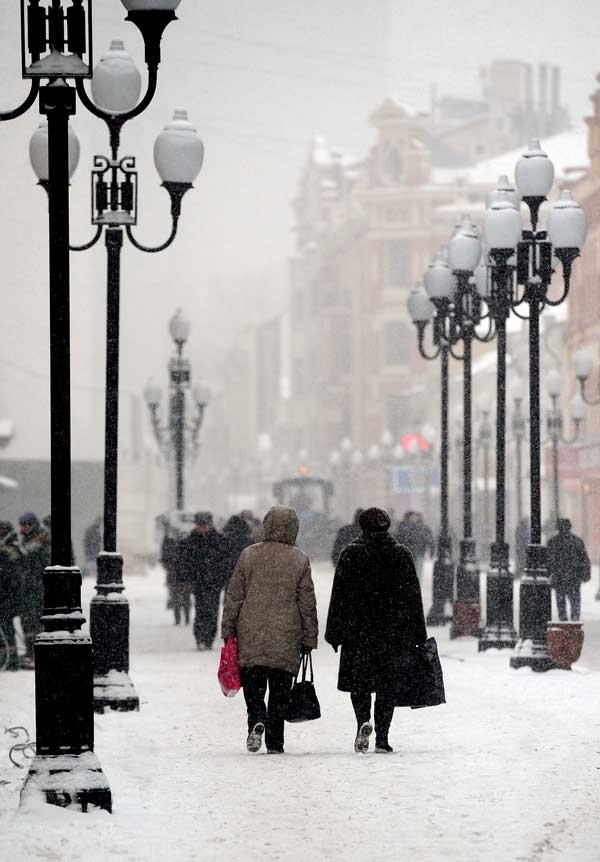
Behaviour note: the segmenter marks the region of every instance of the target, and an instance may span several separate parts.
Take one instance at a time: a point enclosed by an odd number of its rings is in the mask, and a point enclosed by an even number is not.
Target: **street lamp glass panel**
[[[352,449],[352,443],[349,437],[346,437],[342,439],[340,446],[341,450],[345,453],[349,453]]]
[[[167,124],[156,140],[154,150],[154,157],[156,168],[163,182],[193,183],[201,169],[204,157],[204,146],[194,126],[189,122],[187,110],[183,108],[175,108],[173,120]]]
[[[123,5],[127,11],[149,10],[156,11],[174,11],[180,4],[181,0],[122,0]]]
[[[129,111],[137,105],[140,96],[142,82],[140,73],[131,56],[125,49],[122,39],[113,39],[107,52],[95,67],[92,82],[92,92],[95,103],[104,110],[113,113]]]
[[[545,198],[552,187],[554,179],[554,165],[545,152],[542,150],[538,139],[532,139],[529,144],[528,150],[523,154],[516,164],[515,173],[516,184],[520,194],[524,198],[532,197]]]
[[[571,419],[575,422],[580,422],[584,419],[585,413],[585,403],[580,393],[576,393],[572,398],[570,402],[570,411]]]
[[[575,352],[573,359],[573,364],[575,372],[577,378],[584,380],[588,378],[593,368],[593,357],[591,351],[585,348],[581,348]]]
[[[515,249],[521,239],[522,231],[522,222],[520,213],[507,198],[495,200],[485,213],[484,228],[486,241],[491,249]]]
[[[430,299],[449,299],[455,291],[455,279],[446,261],[441,256],[437,256],[428,267],[424,275],[424,284],[427,295]]]
[[[49,177],[48,140],[48,128],[47,121],[42,121],[30,139],[29,153],[31,165],[36,175],[40,181],[48,181]],[[68,145],[69,179],[73,176],[78,165],[80,154],[80,146],[78,138],[70,124],[68,130]]]
[[[433,313],[433,306],[431,301],[421,286],[412,289],[407,301],[407,306],[409,314],[413,323],[424,323],[432,319]]]
[[[560,397],[563,387],[563,383],[562,376],[558,370],[554,369],[547,374],[546,381],[546,385],[548,393],[551,397]]]
[[[573,199],[570,190],[564,190],[560,198],[553,206],[548,221],[548,235],[556,250],[569,248],[580,249],[585,241],[587,230],[586,217],[581,207]]]
[[[449,258],[449,264],[452,271],[457,272],[473,272],[477,266],[481,255],[481,242],[477,228],[475,226],[465,222],[460,229],[450,240],[448,244]]]
[[[178,309],[175,314],[171,319],[169,323],[169,332],[172,339],[175,343],[185,343],[189,337],[191,329],[191,323],[183,314],[182,310]]]
[[[192,392],[194,400],[197,404],[201,404],[206,405],[210,401],[211,391],[209,387],[206,384],[201,383],[194,385]]]
[[[162,396],[161,388],[150,380],[144,389],[144,399],[149,407],[156,406],[160,403]]]

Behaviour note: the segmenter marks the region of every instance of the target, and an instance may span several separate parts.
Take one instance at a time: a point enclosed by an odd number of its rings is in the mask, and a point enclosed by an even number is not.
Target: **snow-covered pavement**
[[[286,754],[282,757],[246,754],[243,698],[224,699],[215,680],[219,652],[197,653],[189,627],[175,628],[166,610],[162,571],[126,579],[132,612],[132,678],[143,703],[138,714],[108,714],[96,718],[96,749],[112,788],[115,813],[80,814],[46,805],[18,810],[18,794],[24,773],[8,763],[9,738],[1,732],[8,726],[33,724],[33,673],[0,674],[0,860],[129,860],[135,862],[210,860],[408,860],[428,862],[439,860],[526,862],[596,862],[600,857],[600,819],[596,816],[600,765],[600,673],[585,666],[585,657],[572,673],[555,671],[545,674],[509,670],[507,653],[477,654],[474,640],[448,641],[447,630],[435,630],[444,663],[448,704],[434,709],[396,711],[390,737],[395,755],[355,755],[352,748],[355,725],[349,697],[336,691],[337,656],[322,642],[315,656],[316,683],[323,714],[321,721],[286,727]],[[322,625],[325,619],[332,571],[323,565],[315,573]],[[598,616],[593,601],[594,584],[585,585],[584,612]]]

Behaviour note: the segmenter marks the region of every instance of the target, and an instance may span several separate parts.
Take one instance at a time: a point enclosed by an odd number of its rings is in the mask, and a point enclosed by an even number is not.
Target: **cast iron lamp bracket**
[[[127,236],[136,249],[148,253],[157,253],[169,247],[173,242],[177,234],[178,222],[181,211],[181,201],[186,192],[194,186],[190,183],[169,182],[165,182],[161,185],[166,189],[170,196],[171,200],[171,209],[172,227],[171,232],[167,240],[158,246],[153,247],[144,245],[137,241],[132,232],[130,223],[126,225]]]

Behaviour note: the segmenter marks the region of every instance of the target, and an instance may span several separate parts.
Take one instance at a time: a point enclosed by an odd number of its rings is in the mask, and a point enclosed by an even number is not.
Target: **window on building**
[[[397,288],[407,285],[410,281],[410,263],[408,242],[403,239],[394,239],[385,243],[384,252],[384,270],[385,287],[392,287]]]
[[[410,348],[413,346],[410,343],[410,333],[406,324],[401,321],[393,321],[386,324],[384,328],[384,360],[386,365],[392,365],[403,364],[408,361]]]

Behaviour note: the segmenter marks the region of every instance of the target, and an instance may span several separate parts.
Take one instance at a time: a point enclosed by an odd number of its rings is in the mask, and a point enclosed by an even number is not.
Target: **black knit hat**
[[[211,513],[206,511],[201,512],[197,512],[194,517],[194,522],[196,526],[204,526],[213,527],[213,517]]]
[[[362,530],[368,532],[385,532],[389,530],[391,526],[391,521],[387,513],[383,509],[372,507],[363,511],[359,519],[359,524]]]

